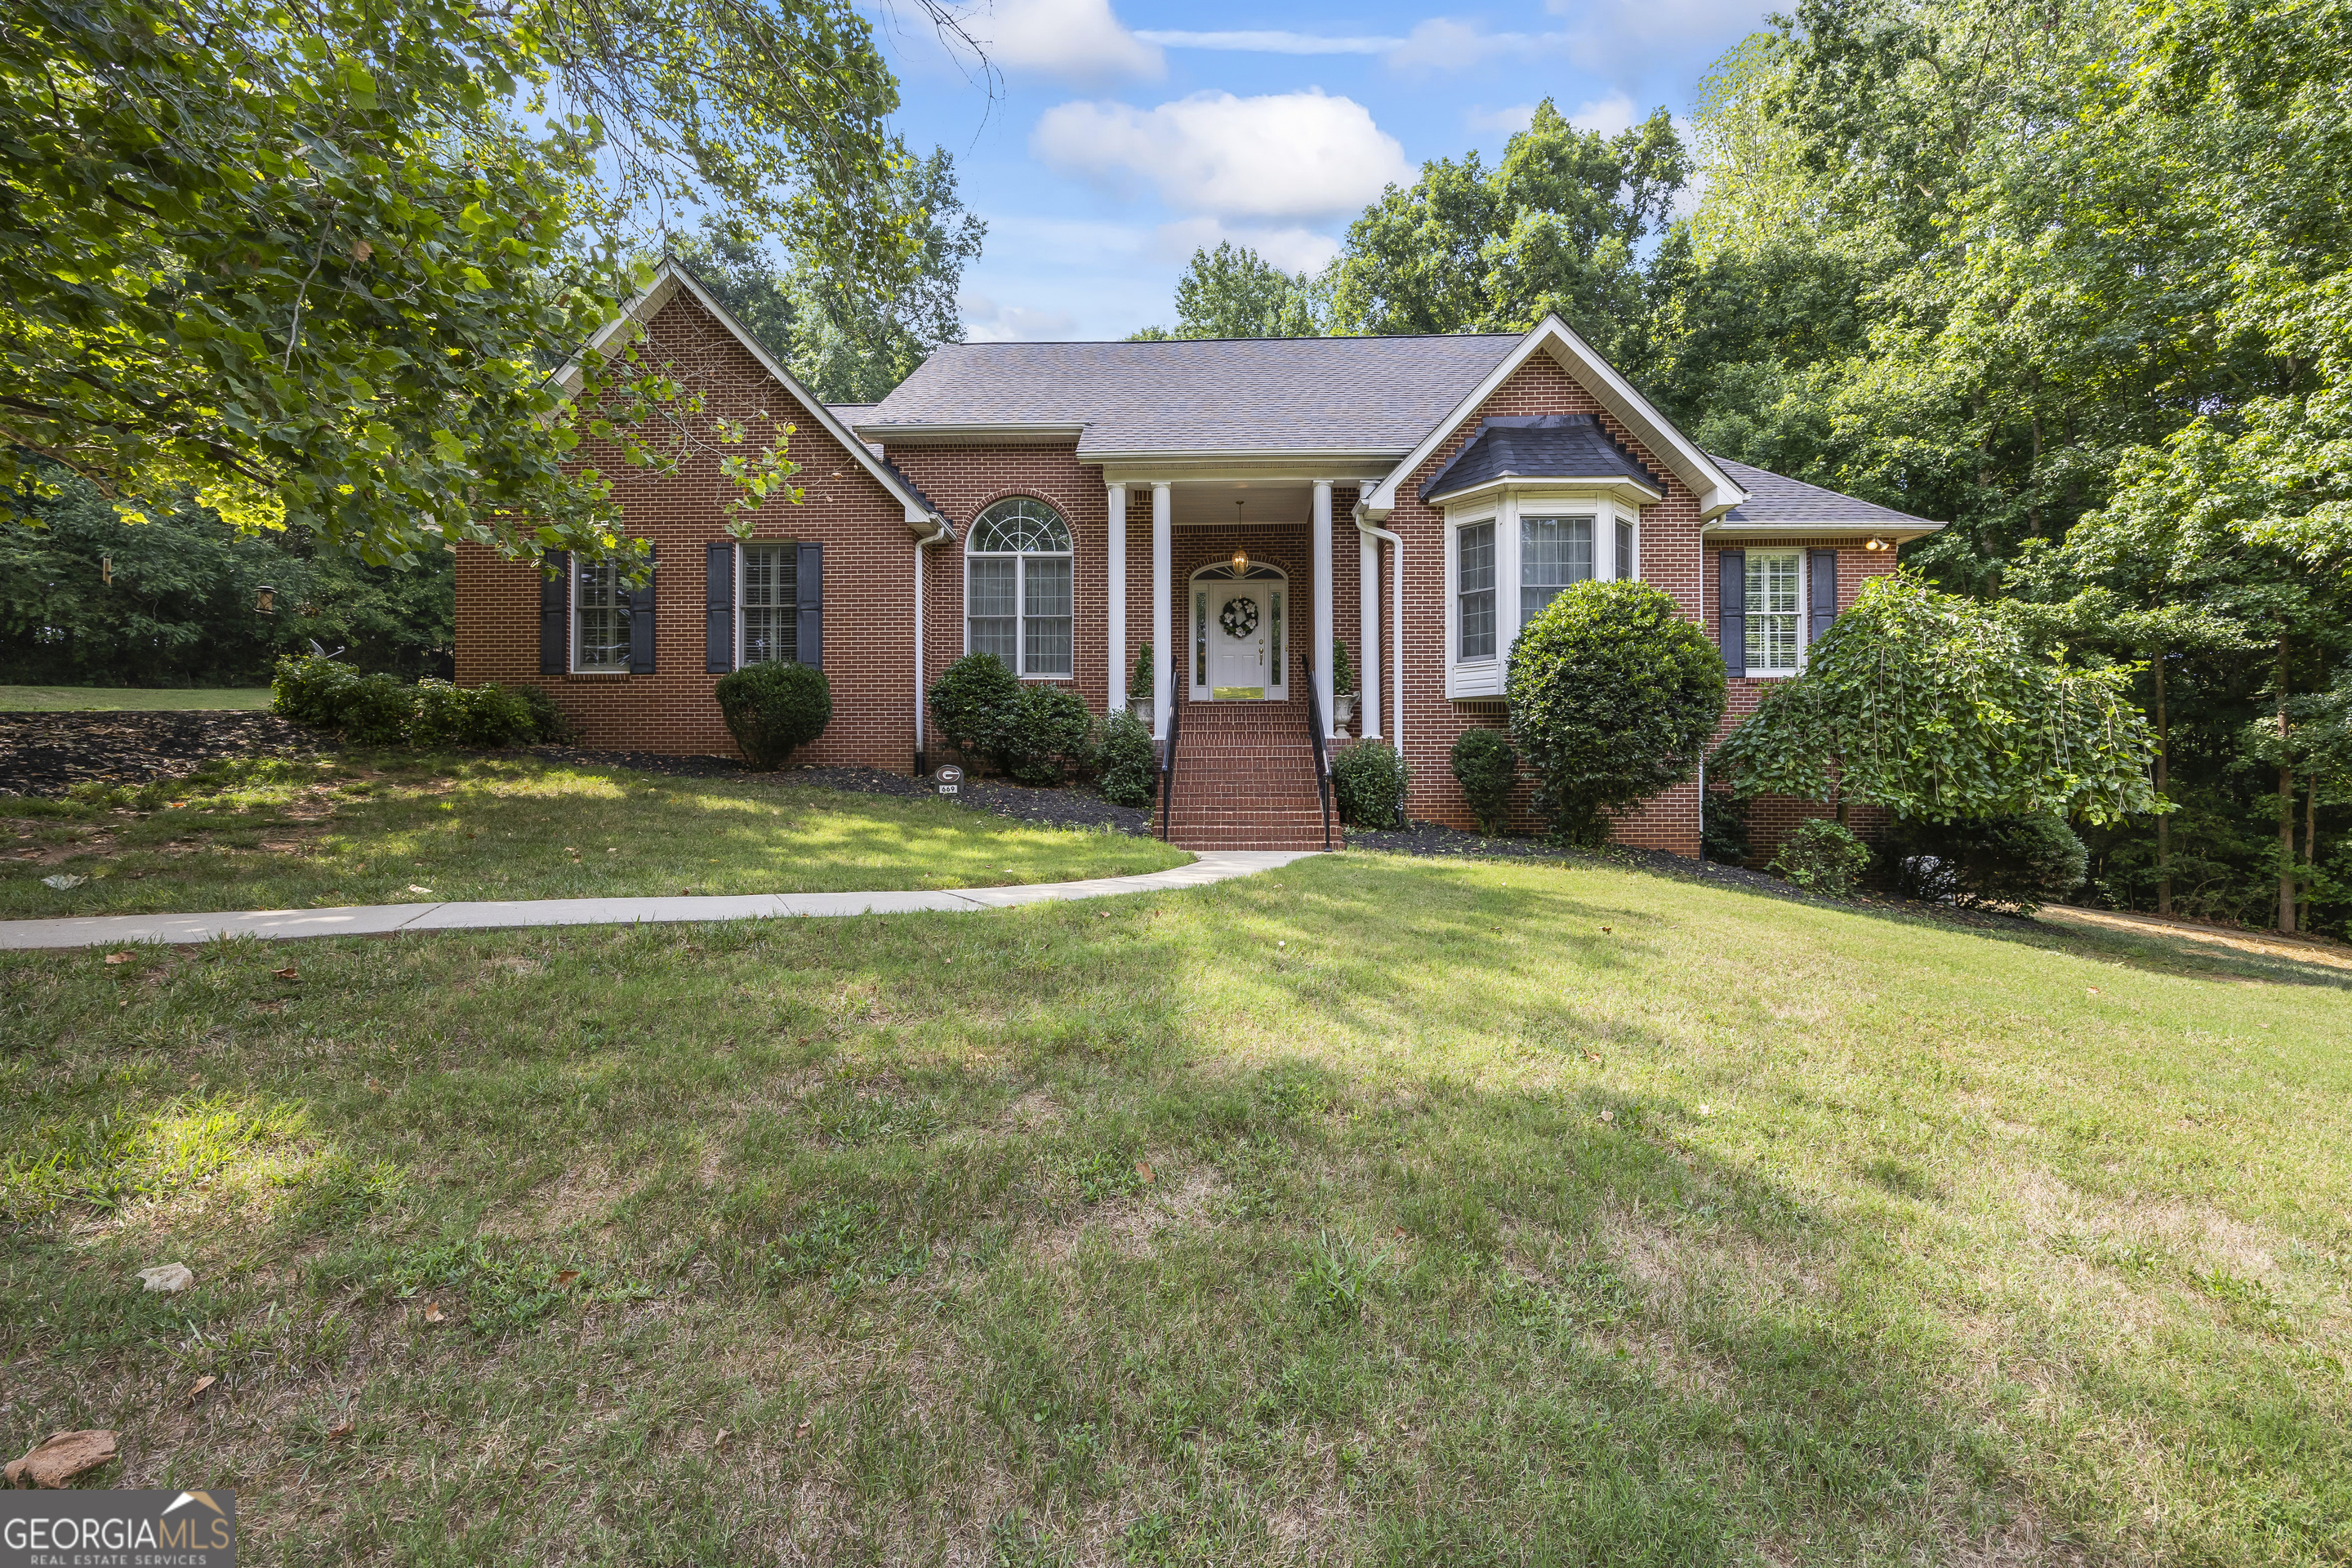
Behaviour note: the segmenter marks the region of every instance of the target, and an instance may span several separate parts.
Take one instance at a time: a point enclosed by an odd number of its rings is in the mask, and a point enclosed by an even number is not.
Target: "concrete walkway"
[[[1223,851],[1201,853],[1192,864],[1151,873],[1055,883],[961,889],[424,903],[288,910],[114,916],[0,922],[0,950],[56,949],[146,942],[191,943],[241,935],[273,940],[567,925],[667,923],[782,917],[834,917],[933,911],[965,911],[1196,887],[1284,867],[1309,851]]]

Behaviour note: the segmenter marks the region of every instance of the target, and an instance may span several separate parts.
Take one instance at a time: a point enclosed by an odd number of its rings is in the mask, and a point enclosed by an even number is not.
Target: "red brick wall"
[[[1838,607],[1841,612],[1852,606],[1867,580],[1896,570],[1895,551],[1867,551],[1867,533],[1832,538],[1741,538],[1739,545],[1746,548],[1835,548],[1838,552]],[[1788,834],[1805,819],[1836,816],[1832,803],[1767,795],[1749,801],[1747,811],[1751,865],[1762,866],[1770,860]],[[1721,733],[1727,734],[1755,710],[1766,691],[1777,685],[1780,678],[1738,678],[1728,681],[1727,711]],[[1866,840],[1879,836],[1889,823],[1886,815],[1874,807],[1860,806],[1849,810],[1849,827]],[[1705,551],[1704,581],[1711,585],[1718,582],[1718,550],[1711,547]],[[1716,636],[1718,620],[1711,601],[1707,621],[1710,636]]]
[[[1547,353],[1538,353],[1509,378],[1402,485],[1386,527],[1406,542],[1405,742],[1413,779],[1408,807],[1414,816],[1467,828],[1475,824],[1449,768],[1449,749],[1461,733],[1476,724],[1501,727],[1507,721],[1499,702],[1455,702],[1445,698],[1445,560],[1443,512],[1419,500],[1420,486],[1476,435],[1485,417],[1599,413],[1605,428],[1658,471],[1665,468]],[[1664,500],[1642,509],[1641,577],[1666,592],[1695,619],[1704,619],[1706,596],[1696,498],[1679,480],[1669,478]],[[1612,841],[1696,856],[1700,827],[1696,784],[1665,792],[1626,813],[1612,827]],[[1523,788],[1516,826],[1535,827]]]
[[[814,420],[777,405],[786,395],[745,349],[683,290],[650,323],[650,356],[707,397],[707,417],[795,415],[789,453],[802,467],[803,503],[771,500],[756,517],[756,539],[819,542],[824,545],[823,666],[831,684],[835,714],[824,734],[794,761],[908,769],[913,752],[913,535],[898,501]],[[476,545],[459,547],[457,583],[457,675],[464,685],[488,680],[541,686],[553,695],[590,746],[676,753],[740,754],[720,718],[712,689],[719,677],[705,672],[706,544],[724,541],[722,505],[730,491],[711,452],[689,458],[675,476],[656,476],[624,466],[614,452],[589,443],[581,457],[610,476],[630,535],[652,541],[656,552],[656,671],[650,675],[541,675],[539,671],[539,573]]]

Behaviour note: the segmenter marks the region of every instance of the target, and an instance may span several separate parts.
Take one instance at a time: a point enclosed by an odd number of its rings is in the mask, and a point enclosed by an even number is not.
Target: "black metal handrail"
[[[1175,683],[1176,661],[1171,657],[1167,676],[1171,696],[1167,729],[1160,762],[1160,784],[1162,816],[1160,837],[1168,842],[1181,703],[1177,700],[1178,688]]]
[[[1304,668],[1317,775],[1323,823],[1323,847],[1328,852],[1332,847],[1331,822],[1332,794],[1330,767],[1326,744],[1325,729],[1313,665],[1309,658],[1302,653],[1300,658]]]

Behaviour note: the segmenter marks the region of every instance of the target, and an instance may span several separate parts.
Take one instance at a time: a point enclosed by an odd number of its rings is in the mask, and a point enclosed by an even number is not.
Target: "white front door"
[[[1269,668],[1269,651],[1274,630],[1267,583],[1209,582],[1197,585],[1208,593],[1208,684],[1212,700],[1247,700],[1266,698],[1268,686],[1278,684],[1277,675]]]

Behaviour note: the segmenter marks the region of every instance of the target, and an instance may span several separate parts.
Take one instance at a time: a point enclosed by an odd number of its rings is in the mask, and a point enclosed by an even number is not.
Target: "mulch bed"
[[[0,713],[0,796],[59,796],[74,784],[87,783],[138,784],[186,775],[205,763],[218,759],[315,755],[336,749],[315,732],[263,711],[71,711],[49,713]]]

